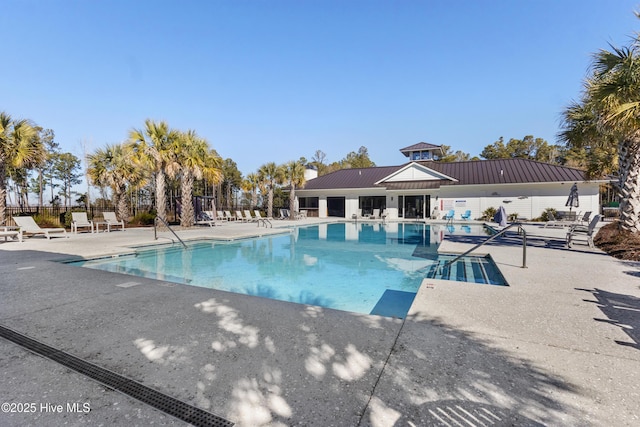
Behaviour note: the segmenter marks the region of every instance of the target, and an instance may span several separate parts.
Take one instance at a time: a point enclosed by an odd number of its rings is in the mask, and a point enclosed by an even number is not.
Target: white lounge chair
[[[235,213],[237,222],[238,221],[246,222],[246,220],[241,211],[240,210],[236,210]]]
[[[254,214],[256,219],[258,220],[265,219],[270,219],[272,218],[268,218],[264,216],[263,217],[260,210],[256,209],[255,211],[254,209]]]
[[[572,248],[572,243],[577,237],[586,240],[587,244],[592,248],[594,247],[593,240],[593,234],[595,230],[595,227],[602,217],[602,215],[596,215],[591,221],[588,226],[582,225],[573,225],[570,229],[566,236],[566,243],[568,248]]]
[[[87,213],[85,212],[72,212],[71,230],[74,234],[78,234],[78,228],[89,228],[92,234],[94,231],[94,225],[93,221],[88,220]]]
[[[213,211],[202,211],[198,218],[195,222],[196,225],[208,225],[212,227],[216,225],[215,215],[214,217]]]
[[[216,211],[216,219],[219,220],[224,221],[224,220],[228,221],[230,219],[224,215],[223,211]]]
[[[255,222],[257,219],[251,216],[250,210],[244,210],[244,217],[246,221],[251,222]]]
[[[372,213],[369,218],[372,219],[380,218],[380,209],[373,209]]]
[[[229,210],[225,210],[224,213],[225,219],[228,221],[232,221],[237,219],[233,216]]]
[[[61,234],[62,237],[68,237],[65,228],[42,228],[36,224],[33,218],[29,216],[24,216],[22,217],[12,217],[14,222],[20,227],[20,231],[24,234],[29,234],[34,235],[43,234],[48,239],[50,239],[51,235]]]
[[[99,224],[103,224],[107,226],[107,232],[110,232],[111,228],[115,226],[120,226],[124,232],[125,226],[124,220],[118,220],[116,216],[115,212],[108,212],[104,211],[103,214],[104,222],[96,223],[96,230],[99,231]]]

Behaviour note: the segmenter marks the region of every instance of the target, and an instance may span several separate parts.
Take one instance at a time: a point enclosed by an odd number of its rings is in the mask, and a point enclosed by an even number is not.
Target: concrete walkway
[[[130,252],[133,245],[156,244],[152,229],[131,229],[109,233],[72,235],[69,239],[26,238],[24,242],[0,243],[0,324],[242,426],[561,425],[636,425],[640,424],[640,264],[619,261],[579,243],[569,250],[563,244],[565,230],[528,225],[527,269],[522,268],[522,249],[517,238],[508,237],[482,248],[494,258],[510,286],[502,287],[425,279],[406,320],[363,315],[79,268],[55,262],[77,256],[91,257]],[[0,338],[0,402],[17,412],[0,412],[1,426],[100,425],[184,425],[182,421],[30,352],[9,341]],[[290,222],[276,221],[274,229],[257,228],[255,224],[233,224],[178,232],[183,239],[210,237],[229,239],[288,230]],[[474,243],[474,238],[455,236],[442,243],[440,252],[461,252]],[[159,240],[169,241],[173,235],[163,231]],[[314,223],[311,218],[294,224]]]

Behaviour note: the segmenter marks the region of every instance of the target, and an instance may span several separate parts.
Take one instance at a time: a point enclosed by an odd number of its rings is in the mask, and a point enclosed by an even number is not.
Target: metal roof
[[[401,152],[410,151],[424,150],[441,149],[441,146],[423,142],[421,142],[416,144],[400,149]]]
[[[458,183],[445,180],[396,182],[375,184],[407,165],[354,169],[343,169],[316,178],[306,182],[303,190],[351,188],[364,188],[381,187],[389,189],[416,189],[437,188],[443,185],[476,185],[499,184],[534,183],[587,181],[584,171],[578,169],[544,163],[526,159],[501,159],[497,160],[486,160],[444,163],[431,161],[415,162],[423,166],[458,180]]]

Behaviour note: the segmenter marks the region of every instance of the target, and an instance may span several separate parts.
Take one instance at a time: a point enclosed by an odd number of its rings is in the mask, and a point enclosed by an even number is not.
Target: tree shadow
[[[569,420],[580,421],[580,412],[565,402],[572,401],[565,396],[579,393],[579,388],[555,373],[546,370],[495,346],[472,333],[461,331],[446,325],[438,320],[422,320],[413,314],[413,318],[408,318],[379,383],[362,425],[378,426],[435,425],[451,426],[466,425],[470,426],[493,425],[564,425]]]
[[[640,298],[634,296],[611,292],[596,288],[592,289],[577,288],[575,289],[591,293],[596,300],[591,300],[585,299],[586,302],[594,302],[606,317],[606,319],[594,318],[595,321],[607,323],[619,327],[633,341],[632,343],[616,340],[614,341],[620,345],[634,348],[640,351],[640,314]]]

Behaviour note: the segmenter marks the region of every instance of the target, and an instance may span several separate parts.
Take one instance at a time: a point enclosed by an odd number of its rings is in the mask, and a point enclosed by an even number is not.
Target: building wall
[[[566,211],[570,209],[565,206],[572,183],[546,183],[544,184],[511,184],[487,186],[455,186],[441,187],[438,203],[441,210],[455,209],[457,219],[468,208],[472,213],[472,218],[479,218],[485,210],[491,207],[498,208],[503,205],[508,214],[518,214],[519,218],[531,219],[540,217],[546,208],[553,208],[559,211]],[[580,206],[572,211],[580,212],[591,211],[595,213],[600,213],[599,194],[599,183],[584,182],[578,184]]]
[[[431,196],[431,209],[438,205],[441,215],[454,208],[456,214],[455,218],[460,220],[460,215],[470,209],[472,219],[480,218],[485,210],[490,207],[498,208],[503,205],[508,214],[517,213],[520,218],[531,219],[540,217],[546,208],[553,208],[559,211],[566,211],[570,209],[565,206],[572,183],[555,183],[533,184],[514,184],[459,186],[444,186],[437,190],[390,191],[374,188],[368,189],[306,190],[298,190],[299,197],[319,197],[319,217],[327,218],[327,197],[345,197],[345,217],[350,219],[353,214],[359,213],[358,202],[360,196],[386,196],[387,215],[389,219],[398,219],[398,195],[418,195]],[[599,194],[599,183],[579,182],[578,186],[580,206],[572,209],[577,212],[591,211],[595,214],[600,213]],[[432,212],[424,212],[428,217]]]

